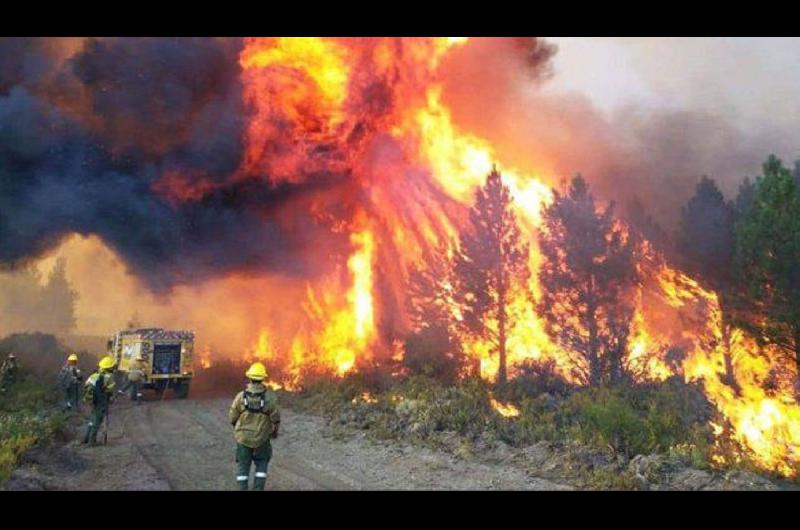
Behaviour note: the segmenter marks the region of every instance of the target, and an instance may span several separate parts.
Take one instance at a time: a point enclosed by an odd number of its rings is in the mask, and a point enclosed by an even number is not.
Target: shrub
[[[516,375],[504,387],[497,390],[506,399],[521,400],[526,396],[535,396],[546,393],[555,396],[565,396],[575,388],[558,373],[555,362],[551,360],[540,362],[527,361],[516,366]]]
[[[9,387],[0,404],[0,484],[4,483],[9,477],[20,456],[34,445],[47,442],[63,429],[65,422],[64,415],[55,411],[55,407],[61,397],[59,392],[54,393],[52,384],[24,368],[19,372],[19,378]]]
[[[663,383],[643,385],[626,385],[614,387],[587,388],[577,392],[568,398],[561,407],[563,416],[556,421],[562,424],[564,433],[583,442],[599,446],[607,445],[630,456],[638,453],[669,452],[671,448],[682,446],[690,454],[694,452],[692,459],[698,460],[697,452],[705,453],[711,441],[711,435],[708,425],[707,402],[695,385],[688,385],[677,379],[672,379]]]
[[[67,350],[53,335],[41,333],[15,333],[0,340],[0,358],[4,359],[8,353],[15,353],[18,358],[18,364],[26,369],[35,371],[39,374],[51,374],[57,372],[63,364],[67,354]]]
[[[569,433],[582,442],[598,446],[608,446],[629,456],[650,451],[647,423],[635,409],[612,388],[602,387],[587,389],[576,393],[565,403],[565,411],[570,420]]]
[[[516,427],[515,431],[517,444],[529,444],[544,440],[557,440],[561,438],[560,414],[556,406],[550,406],[541,399],[525,397],[521,403],[519,418],[515,421]]]

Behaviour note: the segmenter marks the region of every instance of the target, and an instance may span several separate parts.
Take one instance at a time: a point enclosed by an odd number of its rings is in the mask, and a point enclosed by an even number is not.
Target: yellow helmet
[[[110,356],[104,356],[100,361],[98,365],[99,369],[110,369],[116,364],[114,359]]]
[[[67,359],[70,362],[77,362],[78,360],[78,356],[74,353],[73,353],[69,355]]]
[[[267,377],[267,373],[265,368],[263,364],[259,362],[255,362],[257,363],[252,364],[245,374],[249,379],[261,381]]]

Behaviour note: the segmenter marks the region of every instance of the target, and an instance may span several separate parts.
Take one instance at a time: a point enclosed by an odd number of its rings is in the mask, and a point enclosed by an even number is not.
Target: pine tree
[[[713,179],[703,176],[697,185],[695,193],[682,212],[678,241],[678,245],[687,269],[694,274],[698,275],[716,291],[720,292],[729,281],[727,274],[730,270],[734,251],[734,210],[732,205],[727,202]]]
[[[65,334],[73,330],[76,324],[75,311],[75,306],[77,299],[77,294],[72,288],[66,277],[66,260],[59,258],[48,278],[46,285],[42,288],[41,295],[38,329],[55,334]]]
[[[673,254],[673,246],[668,234],[652,217],[641,200],[638,196],[634,196],[628,203],[626,217],[630,228],[631,228],[645,239],[657,250],[666,254]]]
[[[750,179],[746,177],[743,181],[739,188],[737,196],[733,203],[733,206],[735,222],[737,222],[744,218],[752,205],[755,194],[755,186]]]
[[[746,287],[750,309],[742,321],[762,342],[777,345],[793,355],[796,364],[800,369],[800,189],[794,174],[776,157],[772,154],[763,166],[763,176],[757,178],[751,207],[736,227],[735,266],[738,280]]]
[[[734,225],[738,210],[744,211],[747,207],[747,179],[742,185],[739,196],[735,202],[726,202],[715,181],[703,175],[697,186],[695,192],[682,212],[678,241],[684,268],[701,279],[705,285],[716,293],[722,309],[722,339],[726,374],[725,379],[737,394],[741,391],[734,372],[734,350],[731,345],[733,327],[732,323],[735,312],[732,302],[735,298],[736,283],[733,279],[732,268],[735,241],[734,234]]]
[[[579,174],[571,182],[565,194],[554,191],[554,201],[543,212],[539,241],[542,259],[539,276],[542,293],[537,309],[544,320],[547,333],[573,357],[579,367],[578,373],[585,383],[592,385],[620,382],[626,374],[624,362],[634,309],[631,292],[638,280],[634,259],[634,244],[616,223],[613,215],[614,203],[599,211],[584,179]]]
[[[445,380],[452,380],[457,377],[464,364],[463,354],[456,332],[456,322],[454,314],[455,303],[453,289],[452,269],[445,247],[441,247],[438,251],[427,257],[423,266],[412,269],[409,275],[407,305],[412,329],[405,342],[404,364],[413,373],[419,373]]]
[[[490,340],[499,358],[498,382],[502,384],[507,380],[507,350],[508,332],[516,324],[514,312],[510,310],[509,303],[517,293],[530,297],[528,286],[530,272],[528,260],[530,247],[523,240],[512,207],[512,199],[509,188],[503,184],[500,173],[494,168],[487,177],[484,185],[477,190],[475,201],[469,213],[469,225],[460,234],[460,244],[454,260],[454,269],[458,300],[460,304],[463,318],[461,325],[467,333]]]

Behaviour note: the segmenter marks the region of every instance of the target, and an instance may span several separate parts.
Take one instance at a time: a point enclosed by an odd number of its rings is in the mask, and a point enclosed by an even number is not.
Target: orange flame
[[[267,175],[271,183],[301,181],[317,171],[364,173],[362,191],[371,207],[369,214],[360,210],[347,227],[351,248],[347,260],[321,281],[308,283],[303,304],[304,324],[285,341],[283,327],[266,322],[252,349],[254,357],[282,363],[282,383],[291,386],[301,383],[304,371],[313,365],[337,377],[350,373],[382,347],[398,360],[401,354],[393,337],[379,336],[380,300],[375,284],[379,281],[400,293],[407,269],[443,242],[452,253],[461,219],[401,176],[415,172],[425,175],[425,184],[463,209],[471,203],[474,193],[496,162],[511,193],[522,230],[531,242],[529,291],[538,297],[539,254],[535,239],[542,209],[553,197],[540,167],[502,167],[498,147],[457,127],[444,100],[438,69],[454,47],[470,45],[467,37],[428,39],[342,39],[308,38],[249,39],[241,55],[245,102],[254,110],[246,135],[247,154],[240,175]],[[659,381],[679,373],[688,381],[701,380],[709,398],[732,426],[732,435],[744,452],[764,468],[795,477],[800,459],[800,411],[789,383],[765,391],[765,382],[782,363],[776,353],[759,347],[738,329],[725,333],[718,299],[695,280],[671,268],[645,242],[639,267],[646,282],[638,291],[627,360],[640,378]],[[510,376],[522,361],[552,360],[565,378],[571,379],[571,359],[548,338],[530,297],[521,288],[509,305],[517,320],[508,335],[508,361]],[[370,114],[356,103],[366,76],[370,81],[393,79],[391,104]],[[497,377],[498,362],[488,342],[462,336],[467,354],[479,363],[481,376],[491,381]],[[360,156],[371,144],[363,139],[376,129],[392,139],[400,152],[395,159],[373,162]],[[492,399],[492,406],[505,417],[516,417],[520,410]],[[670,346],[680,347],[687,355],[675,362],[663,352]],[[726,358],[739,390],[727,378]],[[275,127],[274,115],[281,115],[283,128]],[[174,182],[170,188],[184,194],[189,193]],[[725,435],[720,425],[715,435]],[[332,149],[338,156],[325,155]]]
[[[511,403],[504,403],[500,402],[493,397],[489,399],[491,404],[492,408],[504,417],[518,417],[520,413],[519,409]]]

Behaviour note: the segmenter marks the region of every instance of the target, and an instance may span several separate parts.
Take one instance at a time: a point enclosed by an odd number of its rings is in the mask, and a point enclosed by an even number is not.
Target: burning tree
[[[731,303],[735,286],[732,273],[732,263],[734,251],[734,224],[737,210],[735,204],[726,202],[722,193],[713,179],[703,176],[696,187],[695,193],[681,212],[681,219],[678,237],[678,246],[686,269],[701,278],[706,285],[716,294],[722,311],[721,334],[726,381],[736,392],[740,392],[733,369],[734,362],[731,341],[733,309]]]
[[[452,268],[447,256],[447,248],[442,248],[428,256],[426,267],[414,267],[410,273],[408,284],[408,313],[412,326],[412,332],[405,341],[404,363],[412,372],[425,374],[447,380],[453,380],[457,376],[463,364],[463,353],[455,331],[456,323],[453,312],[454,302]]]
[[[522,291],[528,296],[529,262],[529,246],[523,239],[512,208],[512,198],[508,187],[503,184],[500,173],[493,167],[482,187],[477,189],[475,203],[469,211],[469,225],[459,234],[460,245],[454,259],[454,268],[457,297],[463,317],[460,324],[467,333],[490,341],[499,358],[498,383],[505,383],[507,379],[506,361],[508,332],[515,324],[516,314],[508,308],[514,294]]]
[[[574,358],[578,377],[588,384],[615,383],[621,380],[625,372],[624,360],[634,311],[632,291],[638,280],[634,259],[634,242],[614,220],[612,202],[603,211],[599,211],[584,179],[579,174],[571,182],[565,196],[554,190],[554,201],[543,212],[539,241],[542,259],[539,277],[542,294],[538,304],[538,311],[544,319],[546,332]]]
[[[764,175],[756,180],[755,193],[751,207],[736,228],[736,262],[738,277],[747,288],[753,305],[745,324],[765,343],[773,344],[793,354],[796,365],[800,368],[800,192],[796,178],[775,156],[771,156],[763,166]]]

